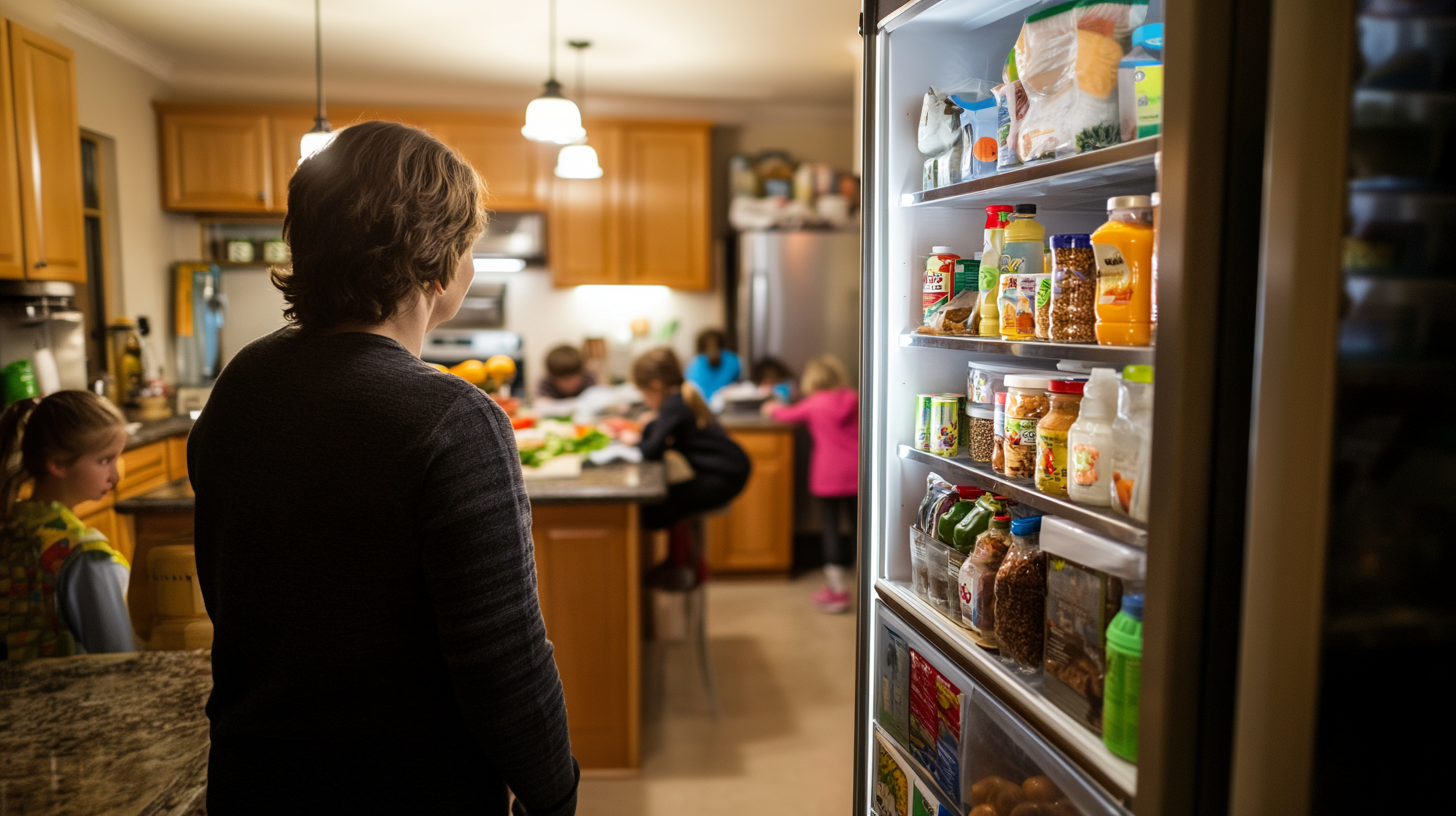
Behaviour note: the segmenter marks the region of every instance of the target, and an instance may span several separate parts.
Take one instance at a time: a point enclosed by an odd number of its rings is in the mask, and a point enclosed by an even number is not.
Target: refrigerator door
[[[816,231],[753,231],[740,234],[739,317],[738,331],[743,352],[750,363],[769,356],[780,359],[797,375],[812,357],[828,353],[838,357],[857,381],[859,357],[859,237],[857,233]]]

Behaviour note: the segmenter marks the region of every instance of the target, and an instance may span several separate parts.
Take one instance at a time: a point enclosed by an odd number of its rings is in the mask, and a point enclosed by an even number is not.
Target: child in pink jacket
[[[809,490],[820,502],[823,532],[826,586],[812,597],[821,611],[835,613],[845,611],[850,607],[845,572],[855,561],[855,539],[853,531],[846,542],[840,534],[841,514],[848,514],[852,531],[857,518],[857,496],[859,484],[858,423],[858,398],[840,361],[832,355],[823,355],[808,362],[800,384],[804,399],[791,406],[772,400],[764,405],[763,413],[777,422],[804,422],[813,441],[809,475]]]

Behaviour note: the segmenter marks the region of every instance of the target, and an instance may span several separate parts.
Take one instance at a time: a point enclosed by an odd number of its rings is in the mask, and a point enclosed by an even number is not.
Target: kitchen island
[[[94,814],[186,816],[204,812],[209,726],[203,708],[212,686],[210,654],[205,651],[80,656],[0,664],[0,750],[0,813],[88,816]]]
[[[620,464],[585,468],[580,478],[527,481],[526,488],[532,506],[533,536],[540,601],[548,636],[553,642],[566,697],[573,750],[584,771],[635,771],[640,765],[641,545],[639,505],[661,502],[667,493],[664,470],[660,463]],[[134,516],[137,536],[136,563],[141,566],[151,546],[175,543],[192,532],[194,498],[188,479],[179,479],[117,503],[116,511]],[[129,603],[140,636],[149,633],[154,593],[149,585],[139,587],[135,570]]]

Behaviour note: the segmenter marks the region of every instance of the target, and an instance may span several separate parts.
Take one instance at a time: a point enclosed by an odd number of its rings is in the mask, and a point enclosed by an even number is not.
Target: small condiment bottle
[[[1038,422],[1036,434],[1036,486],[1041,492],[1055,496],[1067,497],[1068,449],[1068,432],[1077,419],[1085,381],[1077,380],[1052,380],[1048,387],[1050,406],[1048,413]]]

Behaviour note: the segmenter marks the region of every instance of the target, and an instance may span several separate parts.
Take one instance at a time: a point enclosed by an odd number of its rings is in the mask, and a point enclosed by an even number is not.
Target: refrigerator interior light
[[[475,273],[511,273],[523,271],[527,265],[525,260],[520,258],[473,258],[473,265]]]
[[[597,153],[589,144],[572,144],[562,147],[558,154],[558,160],[554,172],[557,177],[571,179],[597,179],[602,177],[603,171],[599,165]]]

